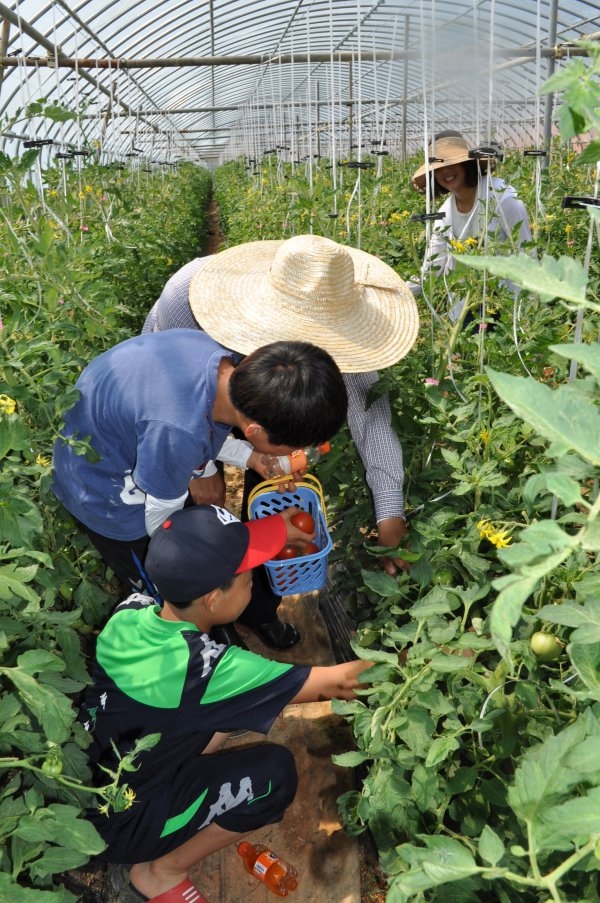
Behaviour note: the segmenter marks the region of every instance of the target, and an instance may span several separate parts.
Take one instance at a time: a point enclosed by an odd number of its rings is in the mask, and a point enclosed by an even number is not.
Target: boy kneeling
[[[309,537],[289,523],[296,508],[244,524],[217,506],[195,506],[177,511],[153,534],[144,566],[163,600],[162,607],[152,597],[135,594],[118,606],[98,638],[93,686],[89,690],[80,716],[93,737],[89,755],[100,785],[104,783],[99,765],[115,771],[119,756],[127,755],[141,737],[159,732],[159,743],[138,755],[138,770],[128,773],[128,783],[135,792],[135,801],[129,809],[106,817],[94,809],[87,814],[108,845],[101,858],[113,863],[133,863],[129,873],[119,871],[130,899],[166,903],[205,903],[205,899],[189,880],[188,871],[205,857],[264,826],[280,821],[296,793],[297,777],[293,755],[284,747],[271,743],[217,752],[232,731],[247,730],[267,733],[279,713],[288,704],[336,698],[352,699],[361,672],[371,664],[360,660],[327,667],[275,663],[240,647],[219,645],[208,637],[212,626],[234,621],[251,599],[252,569],[276,556],[286,542],[305,543]]]

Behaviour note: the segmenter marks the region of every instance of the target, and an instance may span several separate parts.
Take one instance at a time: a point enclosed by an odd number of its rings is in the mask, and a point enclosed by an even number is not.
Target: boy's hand
[[[346,700],[354,699],[356,690],[360,685],[360,674],[365,670],[373,665],[370,661],[356,660],[329,666],[313,666],[303,687],[291,701],[293,703],[301,703],[328,700],[335,698]]]

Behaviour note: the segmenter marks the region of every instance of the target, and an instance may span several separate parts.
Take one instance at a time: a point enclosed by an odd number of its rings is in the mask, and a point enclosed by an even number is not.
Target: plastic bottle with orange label
[[[330,451],[331,447],[329,442],[324,442],[315,446],[311,446],[295,450],[288,455],[280,456],[263,456],[263,460],[270,468],[273,477],[286,476],[306,469],[317,462],[321,457]]]
[[[237,846],[237,852],[241,856],[247,871],[256,877],[268,887],[272,892],[281,897],[288,896],[290,892],[295,891],[298,884],[298,873],[296,868],[281,858],[262,844],[254,844],[244,841]]]

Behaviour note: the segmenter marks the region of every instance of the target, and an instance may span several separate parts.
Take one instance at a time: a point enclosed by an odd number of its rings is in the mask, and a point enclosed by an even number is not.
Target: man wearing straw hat
[[[380,545],[392,548],[398,547],[408,528],[404,516],[402,447],[391,426],[391,413],[387,397],[381,397],[368,406],[367,398],[378,377],[377,369],[392,365],[405,356],[417,339],[419,324],[417,305],[403,280],[379,258],[320,236],[300,235],[290,239],[249,242],[188,263],[172,276],[144,323],[143,332],[155,332],[179,327],[200,328],[226,347],[246,355],[266,341],[295,338],[312,341],[330,353],[342,371],[348,394],[348,426],[364,465],[374,504]],[[293,624],[282,625],[275,614],[281,598],[272,593],[265,574],[255,575],[253,597],[243,616],[244,622],[258,631],[264,641],[275,648],[289,648],[300,638]],[[231,441],[225,445],[219,460],[256,469],[264,479],[274,475],[264,471],[250,448]],[[197,482],[197,501],[222,502],[222,479],[214,466],[205,472],[209,477]],[[390,574],[403,564],[400,560],[384,559],[384,567]],[[252,485],[251,470],[246,479],[246,493]]]

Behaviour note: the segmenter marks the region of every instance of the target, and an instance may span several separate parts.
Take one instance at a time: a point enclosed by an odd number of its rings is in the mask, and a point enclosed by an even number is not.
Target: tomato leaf
[[[562,256],[558,260],[547,255],[539,261],[524,253],[510,256],[480,256],[476,257],[452,254],[451,256],[465,265],[474,269],[488,272],[501,278],[509,280],[519,286],[536,294],[544,301],[550,301],[559,298],[580,306],[586,304],[595,308],[586,298],[587,275],[582,264],[574,258]]]
[[[573,451],[595,466],[600,466],[600,412],[578,388],[574,383],[554,390],[532,379],[515,376],[487,368],[493,386],[499,395],[517,415],[527,422],[542,436],[556,444],[558,452]]]
[[[496,866],[503,857],[506,851],[501,839],[491,827],[485,825],[481,833],[479,841],[479,854],[482,860],[492,866]]]

